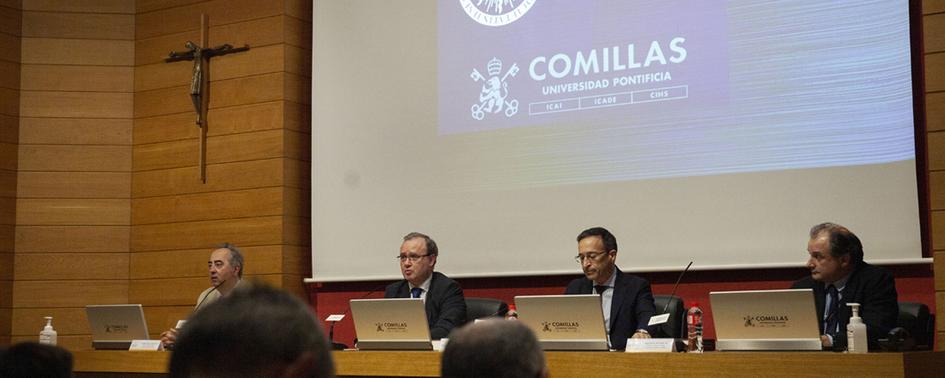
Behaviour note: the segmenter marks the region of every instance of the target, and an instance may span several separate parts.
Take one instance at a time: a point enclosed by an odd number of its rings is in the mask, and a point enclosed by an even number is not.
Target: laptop
[[[534,331],[541,345],[544,350],[563,350],[608,351],[608,342],[605,328],[600,295],[589,294],[587,295],[556,295],[516,296],[514,300],[520,321]]]
[[[148,340],[149,336],[142,306],[141,304],[120,304],[116,305],[86,305],[86,312],[92,336],[92,345],[94,349],[127,350],[131,344],[132,340]]]
[[[820,334],[814,298],[812,289],[788,289],[784,290],[763,290],[710,292],[710,299],[717,340],[716,349],[722,351],[780,351],[797,350],[806,351],[821,350]]]
[[[357,348],[361,350],[429,350],[433,349],[423,301],[418,298],[393,298],[389,299],[353,299],[349,301],[357,338]]]

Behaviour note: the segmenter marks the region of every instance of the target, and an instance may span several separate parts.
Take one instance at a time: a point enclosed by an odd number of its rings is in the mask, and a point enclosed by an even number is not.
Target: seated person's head
[[[33,342],[22,342],[0,352],[0,377],[9,378],[27,377],[36,378],[72,377],[73,358],[70,352],[60,347],[40,344]]]
[[[533,332],[527,327],[519,322],[500,319],[490,319],[469,324],[452,333],[442,356],[441,375],[445,378],[474,377],[512,377],[531,378],[548,376],[544,356],[541,348]]]
[[[242,285],[229,295],[207,306],[192,316],[181,329],[170,363],[169,372],[171,377],[334,377],[334,369],[328,345],[320,326],[311,311],[303,302],[287,293],[264,285]]]

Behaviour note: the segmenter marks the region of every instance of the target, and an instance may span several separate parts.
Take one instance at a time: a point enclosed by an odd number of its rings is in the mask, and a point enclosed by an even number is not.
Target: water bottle
[[[46,324],[43,329],[39,334],[39,343],[42,344],[53,345],[57,345],[57,332],[53,328],[51,322],[53,317],[49,316],[45,316]]]
[[[508,309],[508,310],[505,316],[506,320],[518,320],[518,314],[516,308],[514,304],[509,304]]]
[[[687,351],[695,353],[703,353],[703,313],[697,302],[694,302],[692,307],[690,307],[687,315],[688,335],[688,342]]]

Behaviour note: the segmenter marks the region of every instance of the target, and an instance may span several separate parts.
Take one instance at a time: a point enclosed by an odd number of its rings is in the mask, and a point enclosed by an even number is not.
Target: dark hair
[[[239,248],[232,244],[227,242],[225,242],[218,247],[220,248],[229,250],[229,261],[230,265],[235,267],[239,267],[238,273],[238,277],[242,278],[243,274],[244,258]]]
[[[536,337],[529,328],[517,321],[507,321],[503,319],[490,319],[467,325],[452,333],[443,353],[441,363],[441,376],[445,378],[486,377],[514,377],[531,378],[543,376],[546,370],[544,355]]]
[[[17,378],[22,377],[51,378],[60,377],[67,378],[72,377],[73,358],[70,352],[60,347],[29,342],[22,342],[0,352],[0,377],[9,378]]]
[[[191,317],[181,329],[169,367],[169,377],[209,376],[246,377],[267,376],[304,358],[312,358],[312,365],[303,366],[310,371],[312,377],[334,377],[334,367],[327,343],[319,323],[305,304],[286,292],[261,284],[249,284],[239,286],[229,295],[206,306]]]
[[[403,237],[403,241],[406,241],[417,238],[423,238],[429,255],[438,255],[438,248],[436,243],[433,239],[426,235],[422,233],[416,232],[411,232]]]
[[[606,229],[602,227],[595,227],[584,230],[577,237],[578,242],[588,237],[597,236],[601,237],[603,243],[606,250],[605,252],[616,251],[618,248],[616,239],[614,235]]]
[[[851,256],[851,263],[857,264],[863,261],[864,255],[862,243],[857,236],[844,226],[829,222],[825,222],[814,226],[810,229],[810,238],[815,239],[825,232],[828,236],[830,256],[837,258],[847,255]]]

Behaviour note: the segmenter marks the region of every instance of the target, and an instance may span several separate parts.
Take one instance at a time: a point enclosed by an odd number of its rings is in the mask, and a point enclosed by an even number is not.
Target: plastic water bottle
[[[703,353],[703,313],[697,302],[694,302],[692,308],[691,306],[687,314],[688,336],[688,342],[687,351],[695,353]]]
[[[42,344],[53,345],[57,345],[57,332],[53,328],[51,322],[53,317],[49,316],[45,316],[46,324],[43,329],[39,334],[39,343]]]
[[[505,316],[506,320],[518,320],[518,314],[516,308],[514,304],[509,304],[508,309],[508,310]]]

